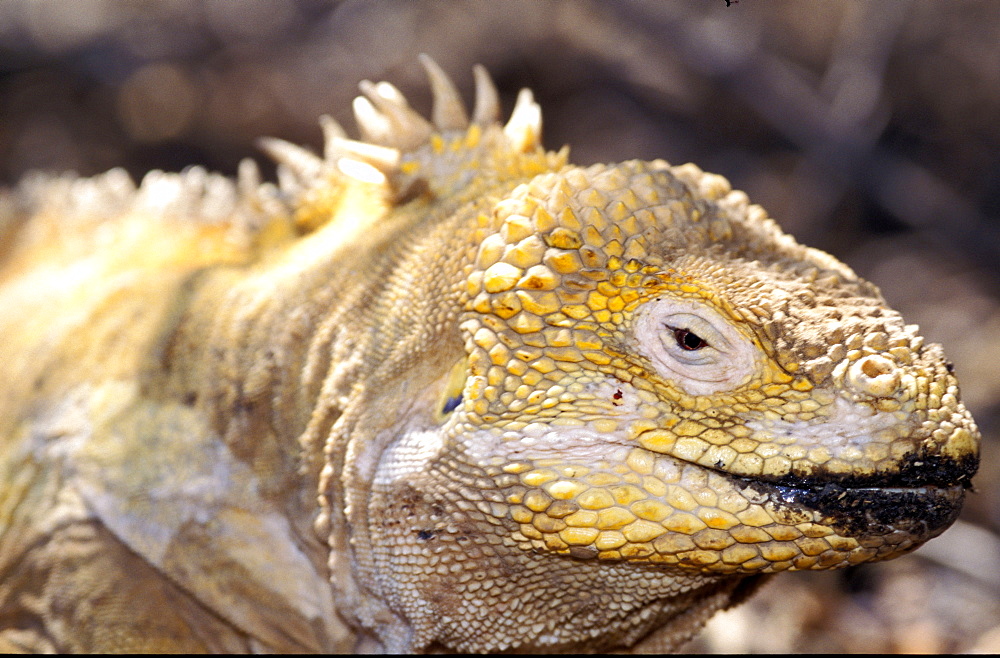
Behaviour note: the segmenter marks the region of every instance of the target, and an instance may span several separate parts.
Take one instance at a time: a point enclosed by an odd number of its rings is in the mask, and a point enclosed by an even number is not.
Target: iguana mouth
[[[780,509],[810,509],[826,517],[825,523],[844,536],[878,536],[900,531],[922,541],[939,534],[957,519],[964,499],[965,490],[971,488],[971,478],[979,461],[972,457],[956,460],[939,457],[910,456],[894,473],[836,478],[827,474],[808,476],[791,475],[775,478],[751,478],[740,476],[730,476],[740,487]]]
[[[759,495],[766,495],[772,503],[779,507],[794,508],[806,508],[821,513],[825,518],[824,523],[843,536],[860,537],[882,536],[897,532],[906,533],[918,541],[923,541],[943,532],[958,516],[964,499],[965,487],[958,485],[946,487],[932,486],[899,488],[861,487],[845,487],[834,484],[827,484],[821,487],[805,488],[782,486],[755,481],[747,481],[745,486]]]

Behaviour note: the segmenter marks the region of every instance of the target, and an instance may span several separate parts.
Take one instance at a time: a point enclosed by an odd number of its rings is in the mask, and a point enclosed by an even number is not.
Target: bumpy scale
[[[327,117],[323,156],[276,139],[262,144],[279,163],[278,186],[262,182],[248,160],[235,183],[196,168],[179,175],[152,172],[137,189],[120,170],[92,179],[34,177],[0,200],[0,371],[7,383],[0,407],[0,642],[8,649],[119,650],[424,651],[667,649],[681,645],[716,611],[747,597],[767,573],[833,568],[900,556],[944,531],[956,516],[978,461],[979,435],[940,346],[925,344],[869,283],[824,252],[800,246],[720,176],[660,161],[578,167],[540,146],[540,111],[526,90],[505,127],[497,123],[497,93],[481,67],[471,122],[447,76],[424,57],[436,101],[430,123],[413,111],[393,85],[363,83],[354,107],[363,141],[353,141]]]

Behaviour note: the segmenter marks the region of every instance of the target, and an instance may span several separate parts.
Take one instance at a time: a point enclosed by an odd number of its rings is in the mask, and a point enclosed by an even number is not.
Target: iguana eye
[[[656,371],[663,377],[674,382],[690,395],[703,395],[733,389],[745,382],[756,369],[758,362],[763,356],[757,346],[739,331],[733,321],[723,316],[710,305],[687,300],[660,298],[645,303],[636,313],[632,333],[639,352],[649,358]]]
[[[675,339],[679,347],[685,350],[696,351],[708,346],[707,342],[695,333],[687,329],[672,327],[667,327],[673,331]]]

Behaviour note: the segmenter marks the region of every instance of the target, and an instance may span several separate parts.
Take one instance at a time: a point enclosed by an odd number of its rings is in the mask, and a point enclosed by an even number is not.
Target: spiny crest
[[[513,155],[538,149],[541,139],[541,112],[529,89],[522,89],[508,123],[501,128],[499,124],[500,107],[497,91],[486,69],[478,65],[473,68],[476,90],[471,121],[454,83],[429,56],[421,55],[420,60],[426,71],[433,95],[433,104],[430,120],[415,111],[397,88],[388,82],[362,81],[359,85],[362,95],[353,100],[353,109],[361,140],[350,139],[342,126],[329,116],[321,117],[325,152],[320,156],[303,147],[275,138],[263,138],[259,144],[278,164],[279,191],[295,205],[329,206],[329,202],[316,204],[316,194],[308,195],[309,191],[325,187],[329,190],[353,181],[382,187],[391,201],[397,202],[410,196],[415,189],[426,187],[448,191],[462,184],[484,148],[500,149]],[[314,219],[298,219],[299,224],[314,224]]]
[[[224,226],[228,240],[234,244],[253,244],[270,222],[287,223],[291,213],[275,185],[261,182],[255,163],[246,159],[241,165],[237,181],[195,165],[178,174],[154,170],[147,173],[138,186],[124,169],[116,168],[92,177],[83,177],[70,173],[59,175],[36,171],[24,177],[12,193],[0,192],[0,233],[9,241],[16,239],[19,249],[26,249],[35,244],[85,245],[106,235],[97,228],[125,222],[130,218],[142,218],[204,226]]]
[[[325,142],[322,155],[281,139],[262,138],[259,145],[278,163],[276,184],[262,182],[256,162],[246,158],[240,163],[236,182],[194,166],[179,174],[151,170],[137,187],[121,168],[88,179],[74,175],[33,174],[24,178],[13,195],[0,195],[0,229],[6,232],[39,214],[57,215],[79,232],[81,222],[106,222],[135,213],[154,214],[164,219],[228,225],[242,239],[252,240],[268,227],[293,221],[300,231],[309,231],[335,217],[340,209],[348,208],[354,216],[363,215],[382,199],[389,206],[427,188],[444,196],[465,186],[491,157],[506,164],[513,171],[524,164],[512,156],[540,150],[541,113],[529,90],[523,89],[507,125],[499,125],[500,106],[497,90],[483,66],[474,66],[475,100],[471,120],[453,82],[429,56],[419,57],[426,70],[434,99],[430,121],[411,108],[402,93],[390,83],[363,81],[353,106],[361,140],[349,139],[345,130],[329,115],[319,118]]]

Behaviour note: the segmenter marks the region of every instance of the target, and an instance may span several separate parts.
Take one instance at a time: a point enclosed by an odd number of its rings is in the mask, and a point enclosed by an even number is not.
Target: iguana
[[[580,167],[540,145],[540,109],[524,89],[507,124],[499,124],[497,92],[483,68],[475,68],[476,103],[470,120],[451,80],[424,57],[434,98],[431,121],[417,114],[392,84],[364,82],[354,108],[362,139],[354,141],[326,117],[324,155],[276,139],[263,144],[278,163],[278,185],[262,182],[252,161],[242,163],[236,182],[194,167],[179,175],[152,171],[137,188],[121,169],[89,179],[35,175],[1,197],[0,218],[0,641],[7,650],[102,651],[582,651],[677,648],[715,612],[743,599],[770,573],[834,568],[900,556],[944,531],[957,515],[978,463],[979,432],[960,398],[952,364],[887,305],[876,287],[828,254],[800,245],[722,177],[660,160]]]

